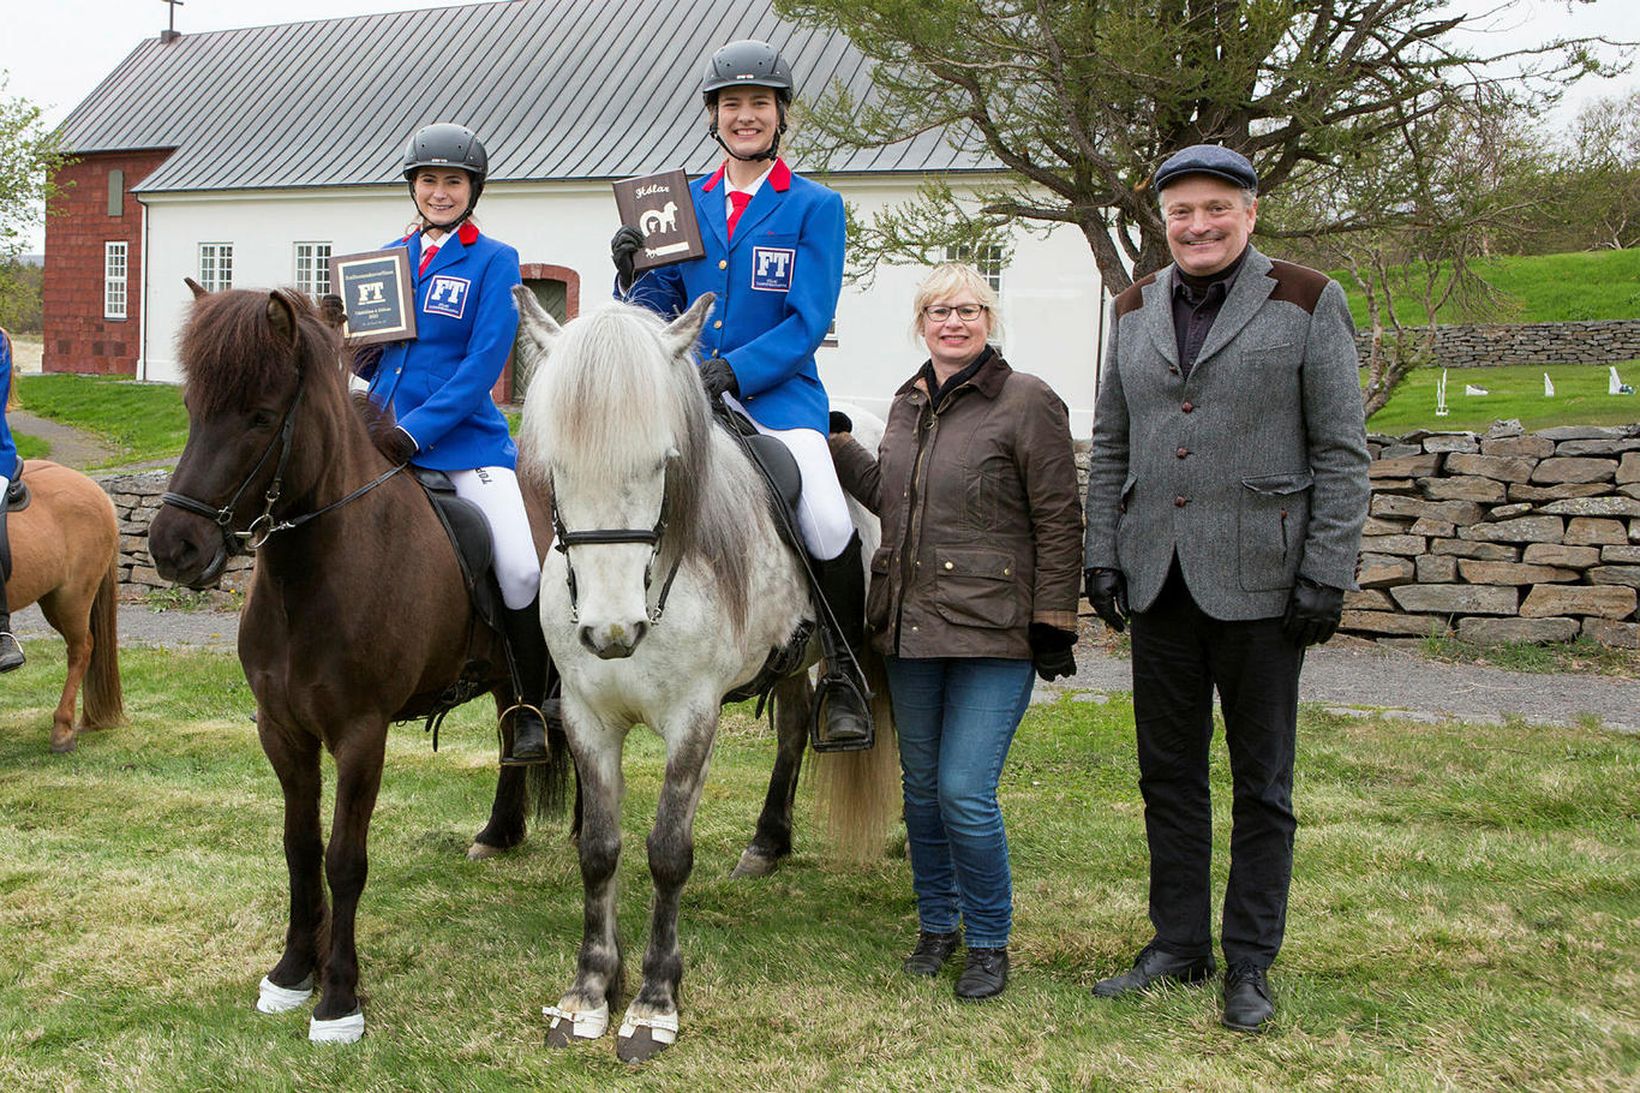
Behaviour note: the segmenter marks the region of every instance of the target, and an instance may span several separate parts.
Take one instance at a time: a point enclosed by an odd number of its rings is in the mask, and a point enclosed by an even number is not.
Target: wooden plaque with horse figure
[[[346,318],[342,331],[349,344],[355,346],[416,338],[416,319],[408,252],[403,246],[330,258],[330,281],[334,291],[343,299]]]
[[[621,224],[636,226],[644,234],[644,246],[634,254],[633,268],[635,273],[704,256],[705,252],[685,172],[679,169],[652,175],[617,181],[612,184]]]

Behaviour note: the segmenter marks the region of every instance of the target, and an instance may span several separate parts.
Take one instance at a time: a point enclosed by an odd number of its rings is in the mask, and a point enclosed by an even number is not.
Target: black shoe
[[[1275,1013],[1267,980],[1265,968],[1249,962],[1236,962],[1228,966],[1225,980],[1222,1024],[1231,1029],[1248,1032],[1260,1032]]]
[[[501,731],[502,749],[501,765],[529,765],[548,760],[547,722],[561,723],[558,700],[547,696],[556,694],[556,679],[540,626],[538,600],[524,608],[505,610],[502,621],[507,653],[514,681],[517,705],[504,712],[503,721],[511,721],[511,734]]]
[[[10,672],[23,666],[26,659],[17,640],[14,635],[4,628],[0,628],[0,673]]]
[[[955,995],[959,1000],[977,1001],[994,997],[1002,993],[1007,983],[1009,962],[1007,948],[976,948],[970,947],[967,951],[965,966],[955,985]]]
[[[960,945],[960,935],[955,931],[944,933],[934,933],[920,930],[915,948],[903,961],[902,968],[906,974],[925,977],[935,977]]]
[[[815,751],[861,750],[872,747],[876,738],[870,706],[871,693],[860,670],[865,653],[864,602],[866,589],[860,540],[856,533],[839,556],[826,560],[811,560],[819,597],[830,612],[818,607],[820,640],[828,668],[816,691],[811,720],[811,743]]]
[[[1098,981],[1091,990],[1096,997],[1113,998],[1132,992],[1143,991],[1158,983],[1173,982],[1189,985],[1199,984],[1212,976],[1217,968],[1211,954],[1201,957],[1185,957],[1165,952],[1152,943],[1141,950],[1132,967],[1128,972]]]

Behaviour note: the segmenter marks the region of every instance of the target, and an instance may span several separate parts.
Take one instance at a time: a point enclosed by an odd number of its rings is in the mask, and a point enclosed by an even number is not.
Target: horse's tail
[[[546,762],[533,764],[527,768],[526,789],[528,805],[537,823],[565,815],[569,801],[570,776],[575,769],[564,729],[549,722],[547,738],[548,758]]]
[[[92,651],[83,686],[82,728],[96,730],[120,724],[124,719],[122,688],[119,670],[117,624],[117,592],[118,556],[116,552],[104,573],[91,607],[90,624]]]
[[[832,845],[841,856],[860,861],[882,856],[890,828],[903,814],[897,740],[882,657],[869,648],[862,659],[867,683],[873,692],[872,709],[876,734],[874,747],[863,751],[817,753],[812,768],[816,785],[817,812]]]

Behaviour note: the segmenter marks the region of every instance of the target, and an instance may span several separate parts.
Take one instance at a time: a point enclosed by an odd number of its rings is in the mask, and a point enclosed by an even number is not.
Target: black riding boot
[[[539,604],[538,599],[523,609],[506,609],[503,618],[503,630],[516,693],[516,705],[503,714],[503,722],[510,720],[512,727],[510,739],[503,727],[501,764],[506,765],[527,765],[545,762],[548,757],[545,720],[558,721],[557,681],[540,627]]]
[[[0,583],[0,673],[9,672],[23,666],[25,658],[19,643],[15,636],[11,633],[10,613],[8,609],[3,583]]]
[[[819,594],[830,608],[830,620],[822,609],[819,628],[827,669],[817,688],[811,718],[811,744],[816,751],[867,749],[874,744],[874,726],[870,710],[871,693],[863,677],[865,576],[861,560],[861,541],[856,533],[842,553],[832,560],[812,560]]]

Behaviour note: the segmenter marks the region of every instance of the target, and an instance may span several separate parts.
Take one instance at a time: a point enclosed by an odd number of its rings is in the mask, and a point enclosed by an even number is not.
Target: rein
[[[646,598],[653,581],[654,566],[659,556],[667,524],[664,500],[661,513],[652,528],[595,529],[579,531],[569,530],[563,522],[554,493],[551,502],[550,511],[554,532],[554,548],[565,555],[567,585],[570,602],[570,622],[578,622],[577,584],[573,564],[567,551],[573,546],[607,544],[651,544],[652,550],[644,571],[644,586]],[[658,598],[653,608],[645,608],[651,626],[658,625],[664,614],[666,602],[681,563],[681,551],[668,570]],[[670,465],[662,474],[670,474]]]
[[[223,506],[216,508],[179,492],[167,491],[161,496],[161,502],[207,518],[216,523],[222,535],[226,555],[254,554],[276,533],[297,528],[314,519],[349,503],[382,484],[405,468],[406,464],[398,464],[340,499],[311,512],[289,519],[275,520],[273,510],[282,494],[284,473],[292,450],[295,421],[305,390],[305,376],[299,375],[297,390],[284,414],[279,432]],[[263,510],[244,531],[232,531],[236,505],[266,464],[277,445],[280,451],[271,482],[265,493]]]

